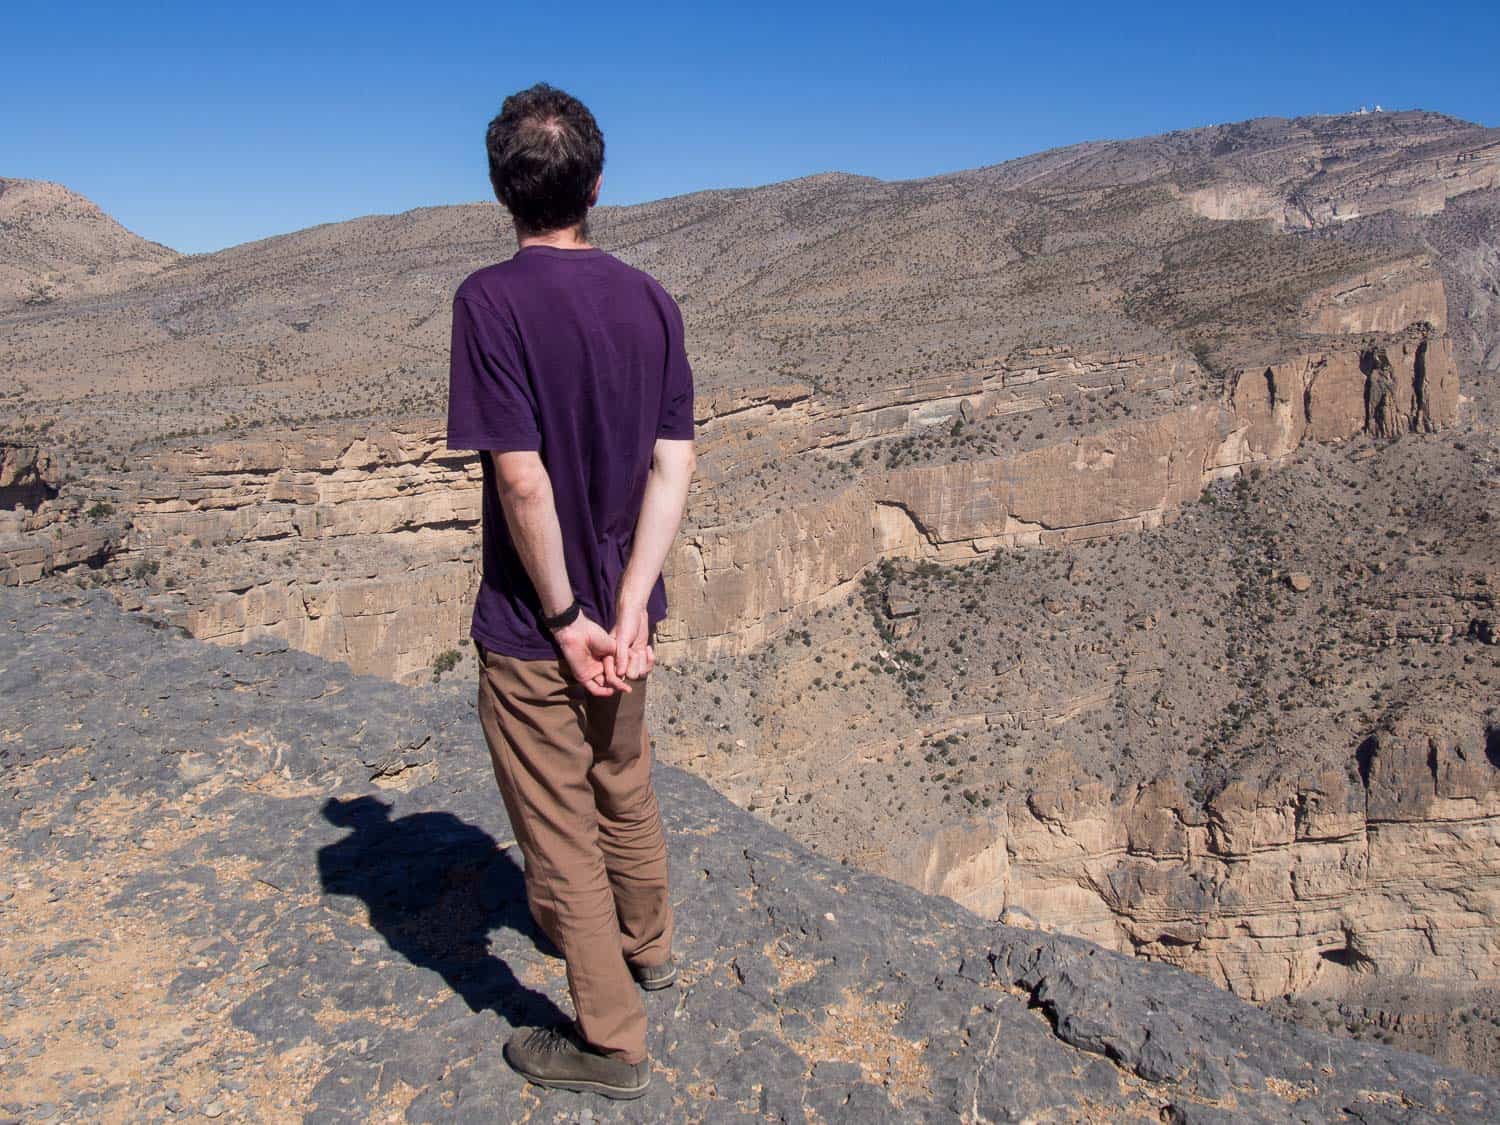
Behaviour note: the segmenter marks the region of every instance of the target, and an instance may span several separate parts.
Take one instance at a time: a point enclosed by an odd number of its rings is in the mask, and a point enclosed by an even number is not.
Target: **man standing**
[[[483,572],[470,630],[481,663],[478,708],[495,773],[524,862],[530,912],[564,956],[576,1020],[568,1026],[517,1031],[504,1048],[508,1062],[532,1082],[630,1099],[644,1093],[650,1080],[645,1009],[636,987],[665,988],[675,981],[666,845],[650,774],[652,757],[644,710],[655,625],[667,611],[661,569],[680,522],[693,469],[692,383],[679,308],[658,282],[587,242],[587,212],[599,197],[604,139],[589,109],[565,92],[541,84],[509,97],[486,132],[491,183],[513,220],[519,250],[509,260],[477,271],[461,284],[454,299],[448,447],[483,451]]]

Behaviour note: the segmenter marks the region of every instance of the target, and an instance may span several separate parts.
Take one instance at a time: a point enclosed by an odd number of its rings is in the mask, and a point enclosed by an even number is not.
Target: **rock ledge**
[[[1500,1119],[1500,1084],[1391,1049],[1324,1037],[1280,1021],[1182,971],[1135,961],[1076,939],[983,923],[952,903],[819,858],[683,772],[662,766],[657,784],[668,822],[682,970],[678,989],[648,996],[656,1083],[644,1101],[627,1106],[524,1086],[499,1056],[509,1026],[554,1018],[566,990],[560,967],[526,917],[518,863],[472,711],[471,687],[405,688],[276,645],[234,650],[198,642],[119,611],[104,592],[78,597],[0,590],[0,864],[0,1067],[0,1118],[174,1120],[186,1109],[225,1120],[448,1121],[546,1119],[861,1121],[1483,1121]]]

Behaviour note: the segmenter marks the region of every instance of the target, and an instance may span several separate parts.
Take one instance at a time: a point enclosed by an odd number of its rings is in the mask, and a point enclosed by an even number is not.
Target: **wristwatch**
[[[541,618],[541,624],[550,632],[554,632],[571,624],[581,614],[581,604],[576,597],[569,606],[555,616]]]

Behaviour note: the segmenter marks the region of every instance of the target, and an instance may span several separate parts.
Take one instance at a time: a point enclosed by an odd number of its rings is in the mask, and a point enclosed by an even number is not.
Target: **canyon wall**
[[[1157,526],[1218,477],[1286,456],[1302,443],[1442,428],[1457,416],[1457,384],[1448,338],[1418,327],[1399,334],[1351,341],[1232,374],[1218,400],[1188,394],[1197,368],[1166,356],[1075,356],[1062,349],[1037,349],[996,360],[989,370],[936,376],[893,390],[881,401],[829,407],[797,383],[700,403],[700,472],[685,528],[665,568],[671,610],[658,649],[665,660],[746,652],[776,635],[801,613],[845,596],[862,573],[880,558],[917,556],[958,563],[1004,547],[1047,545]],[[18,454],[7,462],[15,508],[0,527],[0,581],[12,585],[83,564],[104,570],[128,607],[148,607],[203,639],[236,642],[267,633],[359,670],[409,682],[426,674],[441,653],[463,647],[477,574],[480,466],[473,454],[446,450],[440,425],[408,430],[300,433],[172,449],[145,457],[131,474],[76,481],[55,498],[37,488]],[[1085,398],[1112,388],[1158,408],[1151,415],[1107,417],[1088,432],[1012,452],[888,468],[872,460],[854,473],[850,453],[893,436],[1041,410],[1065,395]],[[745,516],[730,490],[753,456],[774,472],[826,474],[833,482],[805,500]]]
[[[1016,453],[870,472],[832,497],[796,510],[685,530],[666,567],[674,613],[660,633],[664,655],[702,656],[744,652],[766,639],[789,614],[844,596],[863,569],[883,557],[926,557],[945,562],[964,562],[1001,547],[1047,545],[1157,526],[1216,479],[1253,464],[1280,460],[1306,441],[1338,441],[1364,432],[1383,437],[1450,427],[1458,415],[1458,385],[1448,338],[1417,329],[1395,336],[1309,352],[1276,364],[1237,371],[1220,401],[1192,401],[1144,419],[1122,421],[1071,439]],[[949,421],[973,398],[950,398]],[[980,419],[992,403],[970,408]]]
[[[35,508],[42,502],[55,496],[58,490],[60,472],[50,452],[36,445],[4,442],[0,444],[0,511]]]
[[[1018,911],[1112,948],[1179,965],[1249,999],[1343,993],[1352,973],[1456,981],[1489,981],[1500,950],[1500,728],[1417,709],[1397,717],[1359,748],[1353,770],[1233,782],[1201,807],[1169,778],[1145,784],[1126,803],[1115,803],[1100,783],[1077,776],[1062,750],[1040,772],[1050,780],[981,821],[948,828],[885,872],[924,890],[950,896],[986,917]]]
[[[107,506],[96,506],[88,511],[76,496],[60,496],[69,476],[61,457],[46,447],[32,443],[0,442],[0,585],[19,585],[38,580],[51,573],[97,562],[107,557],[116,544],[124,525],[108,518],[115,513]]]
[[[1196,213],[1215,220],[1270,220],[1285,230],[1306,230],[1338,224],[1386,211],[1417,217],[1442,213],[1449,201],[1466,194],[1500,186],[1500,144],[1482,143],[1398,166],[1393,163],[1376,174],[1354,162],[1318,160],[1309,180],[1298,184],[1297,177],[1277,186],[1231,177],[1184,193],[1182,198]]]

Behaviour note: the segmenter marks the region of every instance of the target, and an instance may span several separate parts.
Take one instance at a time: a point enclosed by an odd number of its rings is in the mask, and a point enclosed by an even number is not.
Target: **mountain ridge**
[[[1181,128],[1144,136],[1088,139],[1020,155],[998,162],[906,177],[888,178],[834,168],[759,184],[695,189],[627,204],[605,204],[596,209],[601,215],[716,196],[737,195],[798,186],[818,186],[833,183],[860,183],[890,186],[913,185],[999,174],[1039,161],[1053,161],[1108,150],[1145,146],[1178,139],[1198,140],[1210,136],[1228,136],[1258,127],[1279,126],[1305,127],[1315,123],[1329,124],[1347,119],[1378,118],[1395,123],[1442,123],[1457,131],[1486,130],[1500,135],[1500,129],[1433,110],[1413,109],[1286,116],[1274,115]],[[133,232],[126,231],[142,242],[184,259],[203,259],[276,240],[369,220],[396,219],[448,209],[494,208],[494,200],[487,199],[423,204],[398,211],[378,211],[296,228],[202,252],[182,253]],[[0,184],[55,188],[107,216],[97,203],[55,181],[0,177]]]

